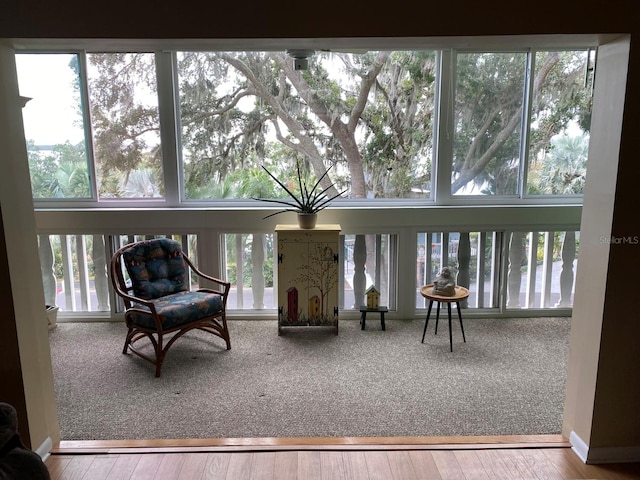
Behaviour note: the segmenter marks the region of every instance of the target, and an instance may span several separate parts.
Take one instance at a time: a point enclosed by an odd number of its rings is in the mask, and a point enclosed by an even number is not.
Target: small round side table
[[[466,341],[460,308],[460,301],[464,300],[469,297],[469,292],[467,288],[459,286],[455,286],[455,295],[451,296],[446,296],[433,293],[433,283],[422,287],[420,292],[423,297],[429,300],[429,305],[423,333],[422,342],[423,344],[434,300],[437,303],[435,335],[437,334],[438,322],[439,322],[440,304],[446,302],[448,309],[449,334],[450,346],[450,351],[453,351],[452,340],[451,309],[451,303],[454,302],[456,303],[460,325],[464,343]]]

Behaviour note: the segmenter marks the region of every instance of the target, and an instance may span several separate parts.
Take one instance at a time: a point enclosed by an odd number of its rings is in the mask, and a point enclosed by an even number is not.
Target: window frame
[[[472,48],[459,48],[444,45],[414,44],[404,48],[419,49],[435,49],[437,57],[436,109],[433,125],[433,163],[431,175],[432,194],[430,199],[347,199],[334,201],[330,208],[392,208],[481,205],[580,205],[584,195],[527,195],[526,182],[529,163],[528,154],[529,121],[531,108],[530,91],[531,73],[535,67],[535,53],[540,51],[592,50],[598,48],[595,40],[587,35],[581,40],[565,45],[556,39],[550,40],[548,45],[538,46],[532,39],[530,47],[517,46],[496,48],[489,41],[484,49],[481,41]],[[527,141],[521,144],[521,172],[519,182],[520,191],[517,195],[499,196],[474,195],[456,196],[450,194],[450,176],[452,157],[452,140],[447,138],[447,128],[452,128],[454,119],[453,88],[455,77],[451,77],[457,52],[495,52],[527,52],[528,56],[527,88],[523,89],[525,100],[522,133]],[[89,112],[86,67],[86,53],[130,52],[155,53],[161,144],[165,187],[165,199],[98,199],[95,172],[95,162],[90,160],[90,179],[93,199],[34,199],[35,209],[64,209],[87,208],[91,209],[164,208],[228,208],[253,210],[264,208],[253,201],[244,199],[190,200],[184,198],[183,176],[181,164],[180,127],[177,115],[178,101],[176,74],[176,51],[194,48],[188,45],[173,45],[169,48],[159,48],[157,44],[164,43],[157,41],[152,49],[136,47],[133,41],[128,49],[119,43],[108,48],[34,48],[16,49],[16,54],[29,53],[69,53],[79,55],[81,76],[83,111],[85,118],[85,138],[93,138]],[[200,50],[227,50],[226,42],[212,41],[201,41]],[[377,40],[379,49],[398,49],[393,39]],[[257,41],[246,41],[243,50],[255,49]],[[87,151],[93,160],[93,144],[87,141]]]

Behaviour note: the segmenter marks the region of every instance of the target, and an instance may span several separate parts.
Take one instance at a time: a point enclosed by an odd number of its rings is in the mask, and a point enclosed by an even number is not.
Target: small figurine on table
[[[456,285],[453,272],[450,267],[443,267],[439,274],[436,277],[433,284],[433,288],[432,292],[437,295],[448,296],[455,296],[456,292],[455,289],[455,285]]]

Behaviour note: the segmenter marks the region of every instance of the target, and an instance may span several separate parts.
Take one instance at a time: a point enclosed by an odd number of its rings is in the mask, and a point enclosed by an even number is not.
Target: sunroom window
[[[451,174],[451,195],[510,196],[522,197],[547,195],[562,196],[582,194],[586,176],[586,165],[589,137],[593,59],[589,50],[567,51],[501,52],[459,52],[456,56],[455,109],[453,155]]]
[[[518,180],[520,168],[520,158],[526,64],[527,57],[526,53],[458,53],[456,65],[455,113],[455,133],[451,188],[451,193],[455,195],[514,195],[518,193]]]
[[[33,197],[39,199],[85,199],[93,197],[90,180],[91,158],[87,149],[84,116],[82,108],[81,88],[82,80],[79,67],[79,56],[75,54],[22,54],[16,56],[17,71],[21,95],[29,99],[23,109],[24,127],[27,143]]]
[[[110,205],[117,201],[155,200],[157,205],[274,197],[282,194],[260,166],[266,166],[280,178],[290,181],[299,162],[304,175],[317,178],[331,166],[330,178],[349,200],[369,203],[401,201],[425,205],[473,196],[513,201],[582,195],[589,135],[591,89],[595,60],[592,50],[459,51],[372,51],[360,53],[313,52],[306,70],[294,70],[292,59],[284,51],[16,54],[21,95],[34,98],[24,108],[25,129],[29,152],[34,199],[83,199]],[[450,181],[450,191],[434,181],[435,168]],[[448,54],[450,65],[441,63]]]
[[[97,185],[99,197],[103,199],[160,198],[164,196],[163,166],[160,144],[160,129],[155,57],[152,53],[94,53],[87,55],[88,94],[91,114]]]
[[[527,195],[578,195],[583,193],[586,176],[586,164],[589,142],[589,133],[591,117],[591,93],[595,55],[593,50],[580,50],[576,51],[560,51],[538,52],[535,57],[534,80],[531,106],[528,161]]]
[[[25,107],[23,114],[25,132],[28,146],[33,195],[36,199],[111,199],[162,198],[164,190],[163,169],[160,141],[160,130],[154,53],[95,53],[85,54],[17,54],[16,59],[21,95],[32,98]],[[95,173],[95,186],[90,182]]]
[[[400,52],[385,51],[357,54],[316,52],[310,59],[308,70],[295,71],[290,57],[284,52],[181,52],[177,55],[184,190],[186,199],[249,198],[253,196],[275,197],[278,193],[270,189],[271,182],[260,167],[266,165],[284,178],[292,177],[298,159],[310,173],[318,178],[331,165],[335,165],[330,174],[336,187],[347,190],[350,198],[377,199],[430,198],[437,63],[435,51]]]

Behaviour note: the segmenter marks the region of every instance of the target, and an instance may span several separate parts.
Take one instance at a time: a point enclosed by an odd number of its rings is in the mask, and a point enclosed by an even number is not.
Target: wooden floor
[[[627,480],[640,479],[640,464],[585,465],[570,448],[568,442],[562,436],[528,436],[522,437],[413,437],[397,439],[328,438],[185,440],[60,442],[46,462],[53,480],[83,479],[92,480],[163,479],[272,480],[374,480],[448,480],[501,480],[563,480],[586,479]]]

